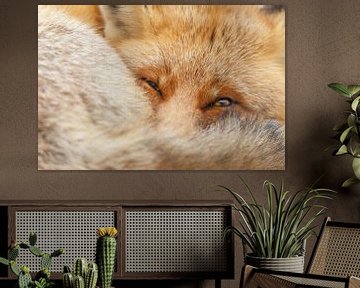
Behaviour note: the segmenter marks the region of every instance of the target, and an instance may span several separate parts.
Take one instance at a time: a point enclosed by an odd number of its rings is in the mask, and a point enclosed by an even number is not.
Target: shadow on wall
[[[347,108],[342,106],[337,108],[336,115],[331,117],[332,111],[328,111],[324,114],[318,113],[310,122],[315,123],[321,123],[324,125],[313,125],[309,131],[308,135],[304,135],[304,141],[312,144],[307,146],[308,152],[311,156],[308,163],[309,167],[309,173],[302,175],[304,183],[304,185],[309,185],[321,176],[316,186],[332,189],[338,192],[334,201],[327,201],[328,210],[327,214],[336,221],[359,222],[358,216],[360,211],[360,185],[355,185],[348,188],[342,188],[341,186],[344,181],[353,175],[351,157],[347,155],[345,156],[333,156],[332,154],[338,145],[339,141],[332,138],[334,135],[333,127],[345,120],[344,112]]]

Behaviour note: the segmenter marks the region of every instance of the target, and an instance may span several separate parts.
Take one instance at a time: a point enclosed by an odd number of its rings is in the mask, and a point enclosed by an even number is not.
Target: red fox
[[[182,6],[172,5],[106,5],[101,7],[104,25],[104,34],[116,49],[126,65],[138,80],[139,85],[146,91],[161,122],[170,121],[174,127],[201,125],[205,127],[232,113],[242,118],[275,119],[283,124],[285,116],[285,94],[284,90],[285,70],[284,64],[285,56],[285,42],[284,11],[272,13],[262,5],[238,5],[234,6],[218,5],[186,5]]]
[[[219,12],[213,7],[158,7],[128,6],[124,8],[101,7],[104,18],[98,22],[87,16],[85,22],[74,6],[72,12],[63,9],[70,17],[55,9],[39,6],[38,53],[38,110],[38,169],[269,169],[284,169],[285,162],[284,119],[284,74],[283,36],[280,32],[282,13],[271,14],[262,10],[258,11],[253,7],[219,7]],[[209,14],[219,20],[215,30],[201,34],[202,26],[195,23],[195,13],[201,24],[207,23]],[[242,23],[248,28],[243,31],[238,27],[237,37],[233,25],[238,25],[237,17],[248,14],[250,18]],[[248,45],[233,51],[241,38],[251,43],[253,50]],[[103,32],[116,51],[101,36],[101,21],[105,24]],[[173,9],[174,23],[166,15],[167,9]],[[168,26],[184,25],[179,31]],[[156,14],[141,14],[151,10]],[[262,24],[252,22],[257,18]],[[263,32],[263,39],[257,38]],[[191,20],[193,27],[186,23]],[[221,19],[225,21],[221,27]]]

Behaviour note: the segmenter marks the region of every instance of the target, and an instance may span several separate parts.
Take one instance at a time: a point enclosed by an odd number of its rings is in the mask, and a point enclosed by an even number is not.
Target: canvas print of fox
[[[38,169],[203,169],[268,169],[277,170],[285,168],[285,12],[281,7],[264,5],[100,5],[72,6],[39,6],[39,31],[38,38],[39,84]]]

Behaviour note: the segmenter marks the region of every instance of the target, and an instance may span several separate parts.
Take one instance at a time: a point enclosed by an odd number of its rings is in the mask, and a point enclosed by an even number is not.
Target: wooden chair
[[[360,224],[351,223],[333,222],[330,218],[326,218],[323,225],[308,266],[305,274],[286,272],[282,272],[260,269],[247,265],[243,268],[240,287],[245,288],[249,288],[302,287],[356,288],[360,286]]]

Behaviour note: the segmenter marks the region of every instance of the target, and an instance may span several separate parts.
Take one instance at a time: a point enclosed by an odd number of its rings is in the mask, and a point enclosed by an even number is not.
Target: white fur
[[[100,134],[105,130],[121,131],[129,128],[150,115],[151,109],[147,99],[138,89],[133,79],[121,60],[110,46],[106,44],[104,39],[92,31],[89,27],[50,7],[38,7],[38,84],[39,142],[39,169],[54,169],[63,167],[76,168],[82,167],[72,167],[73,160],[85,154],[84,146],[88,146]]]

